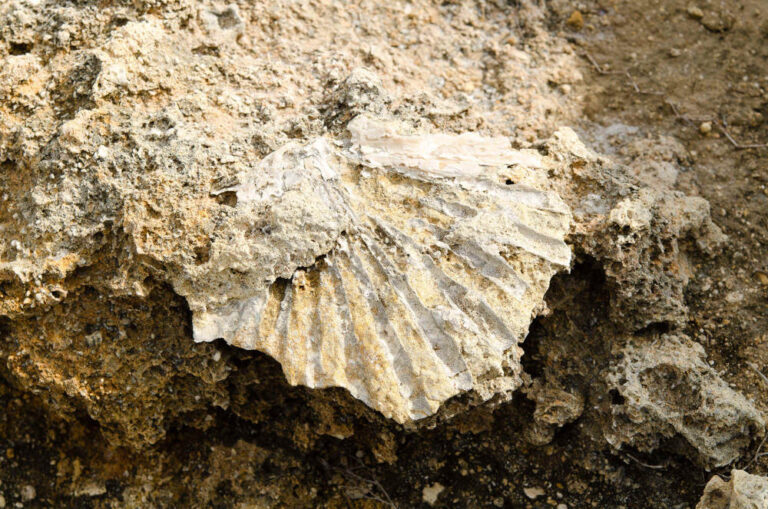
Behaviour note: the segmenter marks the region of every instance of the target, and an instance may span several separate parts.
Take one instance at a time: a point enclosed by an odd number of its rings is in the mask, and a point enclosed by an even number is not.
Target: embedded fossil
[[[230,280],[216,284],[223,296],[210,288],[184,291],[192,308],[195,341],[223,339],[235,346],[263,351],[279,361],[290,383],[316,387],[344,386],[355,397],[401,423],[433,415],[445,400],[472,389],[484,400],[519,387],[521,343],[554,273],[569,266],[572,252],[563,240],[571,222],[570,210],[555,193],[506,182],[503,173],[508,164],[522,165],[539,172],[535,154],[511,150],[504,138],[488,138],[473,134],[401,135],[398,126],[359,117],[348,126],[353,138],[345,150],[335,150],[324,137],[305,145],[291,143],[266,157],[258,167],[240,176],[236,207],[248,223],[231,237],[239,246],[241,257],[224,256],[218,246],[205,274],[231,274]],[[247,259],[264,284],[245,284],[230,269]]]

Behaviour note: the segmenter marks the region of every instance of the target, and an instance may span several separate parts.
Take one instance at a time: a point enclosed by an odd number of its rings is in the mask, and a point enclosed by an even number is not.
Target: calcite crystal
[[[338,146],[323,137],[307,144],[291,143],[266,157],[258,166],[237,176],[239,183],[218,192],[236,192],[235,214],[239,218],[228,237],[212,244],[209,260],[179,277],[174,286],[191,304],[195,340],[207,342],[221,337],[234,346],[263,351],[280,361],[289,383],[317,387],[343,386],[355,397],[401,423],[430,416],[450,397],[473,389],[483,400],[521,385],[520,347],[531,321],[541,307],[551,276],[570,265],[571,251],[564,241],[571,222],[570,209],[554,192],[513,183],[505,175],[509,165],[522,166],[531,172],[546,172],[537,153],[511,150],[507,139],[483,137],[477,134],[403,134],[403,125],[358,117],[349,126],[351,138]]]

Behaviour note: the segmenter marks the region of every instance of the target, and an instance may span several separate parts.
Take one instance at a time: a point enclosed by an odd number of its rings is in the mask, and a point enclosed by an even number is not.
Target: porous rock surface
[[[208,430],[207,408],[219,407],[254,423],[271,419],[286,400],[256,361],[207,342],[221,337],[236,347],[261,350],[278,360],[290,384],[346,388],[354,398],[319,390],[305,395],[316,418],[311,429],[291,437],[302,448],[320,434],[346,439],[358,430],[346,417],[363,414],[374,425],[380,417],[354,399],[404,424],[432,415],[444,418],[487,400],[500,404],[521,387],[535,407],[526,437],[534,444],[547,444],[561,427],[582,418],[587,433],[619,450],[665,448],[670,437],[686,444],[674,450],[709,466],[731,463],[763,432],[763,417],[702,360],[702,349],[679,332],[686,320],[684,289],[691,275],[689,254],[715,253],[725,239],[711,220],[707,201],[669,190],[670,164],[658,169],[666,177],[648,184],[627,169],[585,147],[572,130],[552,124],[553,113],[574,107],[549,89],[580,80],[567,51],[553,42],[547,53],[535,54],[536,41],[545,37],[540,11],[525,3],[514,22],[526,26],[527,53],[517,48],[506,33],[487,43],[487,26],[463,5],[446,16],[432,3],[419,1],[413,10],[363,1],[354,10],[334,2],[285,6],[270,2],[221,4],[176,0],[63,3],[13,0],[0,6],[0,372],[20,389],[36,393],[54,415],[88,415],[113,443],[135,449],[158,443],[173,424]],[[542,343],[542,372],[525,374],[520,358],[532,320],[551,313],[544,298],[553,276],[564,278],[575,263],[592,264],[604,277],[611,334],[596,333],[577,346],[569,334]],[[553,310],[588,309],[565,284]],[[338,309],[339,282],[358,285],[353,307]],[[398,354],[369,355],[394,337],[414,339]],[[542,246],[520,242],[521,225],[554,238]],[[383,43],[407,27],[417,27],[420,36],[398,46]],[[434,267],[441,263],[467,284],[452,287]],[[320,312],[324,330],[296,337]],[[391,458],[386,437],[374,439],[376,456]],[[515,210],[518,220],[504,222],[500,210]],[[315,28],[315,19],[333,19],[326,31]],[[355,312],[362,327],[348,335]],[[276,322],[262,330],[263,315]],[[326,200],[327,188],[342,198]]]
[[[768,508],[768,478],[750,474],[743,470],[735,469],[730,472],[730,478],[727,482],[718,476],[713,476],[706,486],[701,499],[695,509],[763,509]]]
[[[332,30],[319,33],[306,24],[306,12],[273,21],[277,7],[176,1],[117,3],[105,11],[88,2],[81,5],[9,1],[0,10],[5,43],[0,90],[2,312],[7,340],[3,346],[9,377],[19,385],[44,394],[56,411],[85,409],[115,441],[139,446],[158,441],[170,420],[213,405],[228,408],[232,396],[216,383],[228,377],[232,367],[210,346],[178,348],[178,338],[196,335],[199,340],[220,337],[253,349],[261,337],[243,326],[237,339],[220,321],[223,306],[253,298],[269,286],[272,296],[289,280],[308,280],[299,269],[331,261],[329,254],[350,230],[350,214],[317,198],[317,184],[327,177],[275,162],[292,156],[301,146],[329,146],[356,138],[350,150],[374,149],[357,157],[370,171],[384,173],[369,130],[348,131],[347,126],[360,112],[405,120],[410,134],[427,133],[431,121],[464,133],[490,120],[480,98],[466,95],[478,83],[480,62],[462,58],[462,67],[416,49],[380,47],[390,23],[419,23],[407,13],[365,3],[368,32],[352,30],[361,21],[357,15],[333,5],[311,7],[314,17],[339,16]],[[433,414],[450,397],[473,388],[480,401],[499,395],[506,399],[521,382],[519,344],[540,307],[549,276],[569,266],[571,250],[563,242],[570,216],[564,203],[538,228],[552,232],[560,246],[513,268],[481,251],[472,230],[494,234],[483,213],[449,232],[481,286],[451,299],[435,295],[421,316],[438,324],[411,324],[383,343],[382,319],[361,318],[372,330],[355,331],[354,338],[367,338],[367,349],[338,357],[350,315],[327,332],[330,348],[319,363],[335,363],[307,373],[307,350],[295,348],[284,331],[260,348],[280,360],[290,382],[322,387],[340,385],[385,414],[403,422]],[[540,122],[523,121],[532,113],[560,107],[538,94],[520,94],[541,85],[539,78],[514,90],[499,88],[501,94],[519,97],[514,106],[494,108],[496,137],[481,153],[473,175],[521,162],[502,135],[510,131],[500,121],[510,115],[521,118],[515,128],[530,139],[542,130]],[[426,3],[424,12],[440,26],[426,35],[430,48],[480,37],[484,31],[441,17]],[[541,76],[542,81],[579,79],[557,70],[557,77],[528,64],[529,56],[503,45],[499,50],[508,56],[498,82]],[[402,337],[424,343],[423,328],[432,330],[429,337],[442,345],[415,356],[392,350]],[[450,78],[455,100],[447,102],[425,92],[436,74]],[[272,169],[277,180],[289,174],[291,192],[258,188]],[[182,296],[193,313],[193,334],[168,288]],[[330,42],[341,35],[369,51],[349,54]],[[514,199],[527,193],[499,181],[500,174],[483,176]],[[530,184],[555,205],[558,200],[546,177]],[[463,145],[481,150],[483,135],[467,134]],[[522,299],[518,313],[500,312],[510,297]],[[435,134],[439,147],[451,148],[453,133]],[[145,330],[167,312],[168,330]],[[473,306],[488,317],[468,321],[463,313]],[[347,194],[364,205],[364,187]],[[423,292],[434,291],[435,277],[424,278]],[[536,223],[535,212],[523,211],[522,223]],[[402,200],[418,185],[400,184]],[[402,221],[420,220],[421,211],[414,209]],[[477,204],[484,190],[464,193]],[[374,283],[394,295],[392,283]],[[293,308],[286,302],[272,300],[285,308],[287,317]],[[148,410],[167,398],[167,408]],[[486,293],[494,310],[484,311]],[[461,341],[444,332],[452,326]],[[380,217],[390,218],[385,202]],[[434,165],[432,157],[415,165]],[[526,271],[521,280],[511,270]]]
[[[611,406],[611,425],[606,427],[606,438],[614,447],[629,444],[641,450],[651,451],[658,447],[659,439],[680,436],[699,453],[702,461],[710,466],[721,466],[729,464],[739,457],[741,451],[748,446],[752,436],[764,428],[764,419],[743,396],[729,387],[706,362],[704,348],[683,335],[662,335],[649,340],[635,341],[629,340],[617,354],[615,362],[607,376],[608,386],[623,402]]]

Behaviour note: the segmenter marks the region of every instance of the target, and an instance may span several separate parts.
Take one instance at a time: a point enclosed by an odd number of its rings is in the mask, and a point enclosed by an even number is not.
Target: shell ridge
[[[502,185],[494,181],[478,180],[476,185],[489,192],[503,196],[506,200],[529,207],[533,209],[563,215],[570,216],[570,209],[560,197],[551,191],[544,191],[522,184]]]
[[[458,218],[472,217],[478,214],[477,213],[476,209],[457,202],[450,202],[438,197],[426,197],[420,199],[420,203],[447,216]]]
[[[316,269],[317,273],[317,281],[315,291],[315,300],[311,312],[312,316],[311,337],[311,354],[309,358],[307,369],[307,373],[308,380],[312,380],[325,386],[329,385],[329,381],[335,384],[335,378],[328,373],[326,368],[323,363],[324,353],[330,342],[326,341],[325,324],[331,320],[324,314],[330,306],[324,302],[329,298],[328,291],[329,290],[323,281],[323,274],[328,272],[321,269]],[[329,372],[335,375],[337,370],[332,368]]]
[[[562,239],[540,233],[525,225],[520,222],[515,222],[515,232],[510,232],[510,234],[504,238],[505,243],[525,250],[555,265],[566,267],[570,267],[571,257],[571,251]]]
[[[488,323],[493,324],[497,333],[506,338],[513,338],[512,334],[483,298],[474,291],[460,284],[449,276],[429,257],[423,257],[423,266],[435,278],[444,294],[449,297],[453,304],[471,319],[479,325],[486,325],[485,330],[490,330]],[[382,228],[386,231],[391,231],[394,237],[399,239],[401,243],[407,244],[418,253],[419,249],[411,239],[397,229],[381,223]],[[500,348],[488,341],[492,335],[481,335],[480,339],[486,340],[496,350],[500,352]],[[474,309],[482,323],[478,323],[478,319],[464,310]],[[495,317],[495,320],[486,320],[483,314],[489,314]],[[512,344],[514,340],[507,343]]]
[[[379,335],[381,329],[370,303],[370,296],[365,294],[367,289],[368,293],[374,289],[362,287],[359,276],[353,267],[350,254],[351,248],[343,252],[343,256],[338,256],[337,261],[341,281],[347,297],[347,308],[354,331],[354,337],[356,344],[360,346],[360,356],[362,360],[369,368],[367,378],[374,379],[369,387],[372,397],[381,401],[386,406],[406,409],[410,415],[411,403],[402,391],[402,385],[397,368],[388,345]]]
[[[440,247],[447,248],[471,268],[476,269],[487,279],[503,292],[520,301],[530,286],[500,255],[498,251],[494,253],[486,249],[476,241],[467,239],[460,235],[454,235],[449,231],[435,225],[425,224],[423,228],[435,234]],[[512,286],[504,282],[499,276],[493,273],[507,272],[514,281]]]
[[[345,368],[344,372],[346,380],[350,382],[350,386],[346,387],[354,397],[358,398],[367,403],[372,402],[373,395],[372,384],[377,382],[371,377],[361,377],[358,371],[352,369],[363,365],[362,352],[359,340],[353,329],[351,316],[349,312],[350,306],[344,286],[342,275],[335,263],[333,255],[327,257],[327,266],[333,277],[335,298],[340,310],[339,317],[342,321],[342,331],[344,335],[344,345],[343,354],[346,362],[344,364]],[[350,349],[354,355],[348,355]],[[351,372],[355,376],[350,376]]]
[[[521,300],[530,285],[518,275],[514,268],[509,265],[503,258],[498,255],[488,251],[475,241],[467,240],[461,243],[451,245],[451,249],[455,254],[463,259],[471,266],[476,269],[484,276],[501,290],[517,300]],[[505,272],[511,277],[513,281],[512,287],[504,281],[500,272]]]
[[[248,337],[247,349],[256,349],[257,345],[260,340],[259,333],[259,327],[264,309],[268,298],[268,289],[265,289],[262,293],[258,294],[255,298],[251,299],[251,306],[253,326],[250,330],[254,331]]]
[[[398,275],[395,267],[381,247],[374,242],[364,238],[364,242],[372,253],[373,258],[387,275],[403,305],[410,313],[415,325],[421,333],[423,340],[431,347],[426,350],[436,356],[439,361],[446,367],[452,377],[466,373],[468,369],[455,340],[442,330],[439,322],[444,321],[434,311],[423,305],[404,275]],[[471,376],[467,381],[471,383]],[[425,323],[427,320],[432,323]]]
[[[287,282],[280,304],[279,312],[274,333],[276,335],[277,345],[276,357],[281,360],[281,364],[283,364],[283,370],[289,383],[293,385],[297,384],[297,379],[295,369],[289,355],[292,351],[288,327],[293,297],[293,291],[291,282]]]
[[[387,328],[393,331],[393,335],[402,346],[402,353],[410,364],[410,370],[419,382],[421,390],[409,395],[414,404],[415,409],[412,415],[420,415],[424,416],[423,412],[433,412],[441,402],[459,392],[455,384],[446,385],[444,381],[453,378],[453,373],[447,364],[440,358],[419,324],[418,317],[404,300],[392,281],[393,274],[389,273],[384,265],[365,241],[366,236],[361,236],[361,244],[356,252],[369,275],[377,278],[375,282]]]
[[[292,362],[299,366],[303,366],[303,371],[295,370],[294,376],[298,384],[307,385],[309,381],[314,379],[313,372],[314,363],[310,361],[314,353],[313,340],[314,313],[303,313],[303,309],[314,309],[316,304],[315,288],[307,279],[307,273],[304,269],[294,272],[290,286],[292,295],[291,300],[291,308],[288,318],[288,327],[286,335],[286,344],[291,343]]]
[[[409,412],[412,413],[415,406],[422,411],[430,411],[423,378],[417,376],[411,355],[405,347],[403,339],[399,337],[391,323],[382,300],[365,269],[354,247],[351,248],[348,254],[350,266],[360,282],[367,286],[368,290],[365,295],[369,308],[373,314],[375,327],[382,332],[379,336],[383,345],[389,353],[392,368],[398,382],[398,388],[402,397],[408,404]],[[414,392],[418,396],[414,398]]]

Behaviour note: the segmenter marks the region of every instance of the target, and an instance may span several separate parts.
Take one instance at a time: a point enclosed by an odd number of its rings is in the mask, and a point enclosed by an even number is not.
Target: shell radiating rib
[[[279,360],[289,382],[314,387],[343,387],[364,403],[401,423],[433,415],[445,400],[471,389],[486,400],[498,392],[510,392],[520,384],[520,344],[553,275],[570,264],[570,250],[563,240],[570,226],[570,210],[555,193],[520,185],[504,185],[501,173],[508,164],[526,165],[533,172],[541,169],[534,154],[510,150],[504,139],[469,135],[402,135],[393,124],[358,118],[351,123],[352,145],[336,151],[322,138],[303,146],[292,143],[264,159],[256,171],[240,175],[237,210],[245,224],[269,224],[239,234],[243,256],[252,253],[260,263],[252,275],[230,270],[232,295],[188,294],[196,341],[210,341],[220,337],[238,347],[261,350]],[[221,260],[209,270],[243,269],[243,258],[234,267]],[[313,263],[305,264],[310,253],[315,253]]]
[[[354,396],[371,405],[374,400],[373,396],[376,386],[374,380],[365,375],[370,371],[367,366],[368,356],[364,356],[365,352],[361,345],[352,322],[352,317],[350,311],[350,302],[345,291],[341,274],[333,261],[333,256],[329,256],[327,262],[328,272],[332,275],[335,297],[338,313],[332,318],[337,318],[341,341],[338,341],[338,337],[330,336],[328,340],[336,340],[342,347],[343,357],[346,361],[343,366],[343,376],[349,385],[338,384],[348,388]],[[336,384],[329,384],[328,387]]]
[[[403,365],[404,359],[394,354],[400,346],[399,341],[384,325],[375,291],[370,282],[352,262],[348,253],[349,247],[337,252],[335,257],[348,301],[351,323],[360,349],[365,371],[363,375],[376,383],[370,386],[372,397],[388,406],[408,408],[409,413],[411,405],[408,399],[409,394],[404,394],[414,389],[406,385],[411,374]]]
[[[297,358],[299,361],[285,368],[287,377],[295,383],[298,381],[297,372],[297,367],[305,365],[292,350],[302,350],[297,337],[296,331],[293,327],[289,328],[290,317],[293,306],[294,290],[295,286],[292,284],[288,284],[284,291],[283,297],[280,302],[276,326],[274,332],[277,345],[277,358]]]
[[[490,348],[499,354],[503,351],[503,347],[496,344],[498,338],[506,338],[512,344],[514,335],[506,328],[502,320],[488,304],[482,296],[470,288],[453,279],[429,256],[419,253],[418,247],[412,239],[396,229],[383,223],[379,225],[392,239],[406,250],[413,263],[418,265],[422,272],[434,280],[441,293],[449,299],[452,305],[459,309],[470,318],[480,332],[478,341],[487,343]]]
[[[397,296],[401,300],[405,313],[404,318],[415,321],[417,332],[430,348],[447,370],[449,376],[461,376],[467,383],[468,388],[472,383],[465,363],[458,346],[446,332],[443,320],[435,311],[426,307],[421,301],[409,283],[405,275],[397,272],[397,268],[391,261],[382,247],[372,240],[368,240],[367,244],[374,262],[378,264],[386,275],[388,280]]]
[[[475,242],[469,241],[452,247],[452,251],[458,256],[462,258],[473,268],[477,270],[480,274],[499,287],[502,292],[510,295],[517,299],[521,299],[529,286],[502,257],[486,250],[481,246]]]

